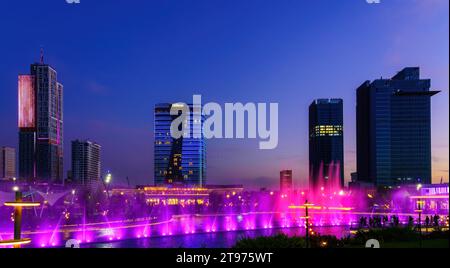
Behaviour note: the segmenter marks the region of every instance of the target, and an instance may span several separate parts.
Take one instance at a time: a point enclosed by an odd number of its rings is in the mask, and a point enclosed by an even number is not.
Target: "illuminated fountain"
[[[414,207],[408,208],[408,204],[401,203],[400,207],[394,205],[396,199],[414,201],[415,196],[407,196],[399,191],[392,194],[393,204],[380,212],[379,207],[386,201],[363,192],[322,188],[317,194],[306,191],[278,192],[263,191],[255,192],[231,191],[217,195],[208,194],[206,189],[198,188],[183,189],[177,188],[148,187],[148,189],[113,189],[109,198],[97,199],[93,204],[98,214],[87,213],[86,198],[79,189],[69,190],[73,194],[65,196],[68,189],[40,196],[44,199],[37,200],[45,203],[45,210],[28,222],[23,234],[33,239],[31,246],[44,247],[60,246],[69,239],[75,239],[82,243],[114,242],[125,239],[139,239],[168,236],[194,236],[199,233],[242,232],[257,232],[271,234],[271,229],[290,230],[298,229],[297,234],[307,236],[333,229],[346,231],[347,235],[353,228],[358,227],[358,222],[361,217],[373,217],[379,215],[400,216],[400,224],[405,224],[408,217],[417,217]],[[0,237],[11,237],[11,233],[0,230]],[[59,202],[55,201],[57,196],[64,196]],[[381,204],[375,210],[373,204]],[[54,198],[47,198],[53,193]]]

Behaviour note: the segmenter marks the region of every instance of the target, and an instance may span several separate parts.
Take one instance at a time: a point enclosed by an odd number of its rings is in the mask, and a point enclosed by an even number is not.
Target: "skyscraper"
[[[309,177],[310,190],[315,191],[322,187],[328,190],[334,190],[344,187],[344,164],[343,141],[343,103],[342,99],[317,99],[310,104],[309,109],[309,156],[310,178]]]
[[[293,189],[292,176],[292,170],[283,170],[281,171],[280,172],[280,191],[283,192],[288,192],[292,190]]]
[[[431,183],[431,146],[430,97],[439,92],[430,90],[430,79],[420,79],[420,71],[418,67],[405,68],[390,79],[380,79],[364,82],[357,90],[357,176],[358,182],[364,182],[382,186],[390,186],[405,183]]]
[[[30,74],[18,76],[18,104],[19,150],[19,177],[23,179],[32,180],[39,180],[49,182],[55,182],[59,183],[63,181],[63,86],[57,81],[57,72],[49,65],[43,63],[43,58],[41,54],[41,63],[31,64],[30,70]]]
[[[16,177],[16,155],[15,150],[14,148],[6,147],[0,147],[0,179],[11,179],[15,177]]]
[[[173,105],[181,105],[177,104],[162,103],[155,105],[154,122],[154,137],[155,141],[154,148],[154,179],[155,185],[172,185],[195,186],[204,186],[206,183],[206,152],[204,139],[202,129],[204,118],[201,112],[201,107],[197,107],[193,105],[189,105],[190,116],[189,123],[190,137],[181,137],[176,139],[171,136],[170,129],[172,121],[179,115],[170,115],[170,111]],[[200,117],[200,122],[196,122],[196,116]],[[199,138],[195,137],[199,134]]]
[[[86,140],[84,141],[79,140],[75,140],[71,142],[72,152],[72,178],[74,182],[83,185],[88,185],[92,182],[99,181],[101,174],[101,159],[100,161],[101,146],[97,143]]]

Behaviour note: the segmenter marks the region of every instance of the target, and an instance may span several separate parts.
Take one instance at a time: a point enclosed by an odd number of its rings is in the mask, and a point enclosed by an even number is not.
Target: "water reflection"
[[[194,234],[147,238],[124,240],[111,242],[87,244],[82,245],[82,247],[89,248],[207,248],[230,248],[234,246],[236,242],[243,238],[253,238],[261,236],[271,236],[282,233],[291,236],[305,236],[305,228],[289,228],[279,229],[275,228],[273,229],[268,229],[230,232],[202,233]],[[333,235],[339,238],[349,235],[349,227],[318,227],[314,230],[321,235]]]

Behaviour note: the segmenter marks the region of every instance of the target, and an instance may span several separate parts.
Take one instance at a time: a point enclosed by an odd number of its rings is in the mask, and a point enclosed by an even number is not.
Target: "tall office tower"
[[[28,180],[36,180],[59,183],[63,182],[63,86],[57,81],[57,72],[49,65],[43,63],[43,58],[41,54],[41,63],[31,64],[30,74],[18,76],[18,104],[19,150],[19,177]]]
[[[288,192],[292,190],[293,189],[292,174],[292,170],[283,170],[281,171],[280,172],[280,191],[283,192]]]
[[[6,147],[0,147],[0,179],[11,179],[15,177],[16,177],[16,155],[15,150],[14,148]]]
[[[431,132],[430,111],[431,101],[430,97],[439,92],[430,90],[430,79],[420,79],[420,70],[417,66],[404,69],[390,79],[377,79],[372,82],[368,81],[364,82],[357,90],[357,172],[358,182],[369,183],[381,186],[391,186],[404,183],[431,183]]]
[[[310,177],[309,179],[310,189],[314,192],[322,188],[328,191],[333,191],[344,187],[344,163],[343,140],[343,103],[342,99],[316,99],[309,107],[309,157]]]
[[[101,146],[97,143],[86,140],[84,141],[79,140],[75,140],[71,142],[72,153],[72,165],[71,170],[72,174],[72,178],[74,182],[82,185],[88,185],[92,182],[99,181],[101,174],[101,159],[100,161]]]
[[[156,104],[154,112],[154,137],[155,141],[154,154],[154,179],[155,185],[168,185],[193,186],[203,187],[206,183],[206,151],[202,128],[204,119],[204,115],[202,115],[201,108],[193,105],[187,105],[186,110],[190,112],[189,124],[189,128],[185,127],[182,131],[190,133],[190,137],[173,138],[170,132],[170,128],[172,121],[178,117],[178,115],[171,115],[170,111],[173,106],[177,105],[180,109],[185,106],[178,104],[161,103],[163,104]]]

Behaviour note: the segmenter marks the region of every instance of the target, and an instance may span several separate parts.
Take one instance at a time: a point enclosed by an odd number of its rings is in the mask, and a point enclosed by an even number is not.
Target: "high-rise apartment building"
[[[73,182],[83,185],[88,185],[93,182],[100,180],[101,174],[101,146],[97,143],[86,140],[83,141],[79,140],[75,140],[71,142],[72,152],[72,165],[71,174]]]
[[[14,148],[8,147],[0,147],[0,179],[11,179],[16,177],[16,153]]]
[[[283,192],[288,192],[292,190],[294,190],[293,189],[292,170],[284,170],[280,171],[280,191]]]
[[[18,104],[19,150],[19,177],[28,180],[36,180],[60,183],[63,181],[63,86],[58,82],[56,70],[49,65],[43,63],[42,55],[40,63],[31,64],[30,70],[30,74],[23,75],[19,75],[18,80]]]

